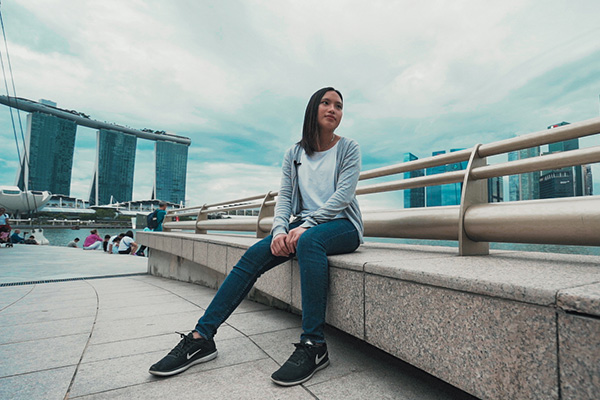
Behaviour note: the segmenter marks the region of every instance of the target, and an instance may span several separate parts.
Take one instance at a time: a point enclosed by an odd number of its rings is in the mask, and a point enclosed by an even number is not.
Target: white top
[[[321,208],[333,194],[335,191],[334,177],[336,164],[337,150],[336,152],[337,143],[331,149],[321,152],[314,152],[312,156],[308,156],[303,149],[300,159],[300,164],[298,167],[298,183],[301,196],[302,216],[306,215]]]
[[[124,251],[130,248],[132,242],[134,242],[133,238],[132,238],[128,236],[124,236],[121,240],[119,244],[119,251]]]
[[[7,220],[9,219],[9,215],[5,213],[6,214],[0,214],[0,225],[7,225]]]

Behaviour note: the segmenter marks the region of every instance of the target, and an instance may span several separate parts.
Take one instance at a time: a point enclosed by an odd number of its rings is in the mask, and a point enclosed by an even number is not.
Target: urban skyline
[[[90,205],[102,205],[133,200],[133,185],[138,136],[155,141],[154,155],[155,161],[153,190],[147,199],[156,199],[178,204],[185,204],[185,190],[189,139],[183,137],[158,135],[147,129],[140,132],[116,126],[112,129],[102,128],[109,124],[101,123],[96,132],[96,155],[91,184],[87,200]],[[91,126],[99,125],[88,117],[82,121],[79,117],[83,114],[72,111],[68,113],[56,107],[57,103],[47,100],[42,100],[38,103],[25,99],[20,99],[18,107],[32,112],[27,115],[26,135],[24,140],[21,164],[16,177],[16,185],[22,190],[48,191],[55,195],[71,196],[70,184],[73,167],[73,157],[78,125]],[[3,98],[2,101],[10,102],[9,98]],[[168,140],[176,140],[184,143],[172,142]]]
[[[489,4],[470,0],[459,4],[442,3],[433,8],[429,4],[403,1],[366,3],[352,2],[256,3],[244,0],[235,4],[171,1],[140,8],[137,3],[109,0],[98,3],[59,1],[8,2],[2,4],[8,46],[18,96],[35,99],[50,98],[66,108],[77,109],[96,118],[138,128],[155,127],[190,137],[194,143],[189,149],[186,199],[191,206],[235,199],[279,189],[281,161],[286,150],[300,139],[304,112],[309,96],[321,87],[333,85],[344,94],[344,117],[336,133],[356,140],[361,147],[363,171],[400,163],[406,150],[422,158],[437,149],[469,148],[478,143],[490,143],[545,129],[549,123],[563,121],[577,122],[599,117],[600,55],[597,18],[600,2],[588,0],[574,2],[525,0]],[[95,162],[96,132],[82,127],[77,138],[71,185],[73,196],[87,198]],[[13,185],[18,163],[10,117],[4,106],[0,114],[0,139],[8,145],[0,149],[1,184]],[[153,188],[154,143],[138,142],[133,198],[146,199]],[[403,193],[359,196],[360,206],[366,210],[403,207]],[[600,164],[592,164],[594,193],[600,193]],[[581,148],[600,145],[599,137],[580,139]]]

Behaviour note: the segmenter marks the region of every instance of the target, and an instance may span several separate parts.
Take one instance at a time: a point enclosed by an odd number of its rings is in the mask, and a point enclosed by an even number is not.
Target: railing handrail
[[[428,235],[419,234],[419,238],[446,238],[450,236],[459,241],[460,254],[483,254],[487,252],[484,246],[473,246],[479,240],[485,241],[489,237],[517,243],[525,236],[530,244],[532,236],[518,233],[514,235],[495,235],[488,233],[482,234],[480,220],[491,220],[483,216],[482,209],[491,212],[497,208],[491,208],[482,194],[487,188],[482,186],[486,179],[503,176],[568,167],[600,162],[600,146],[567,151],[489,165],[485,161],[487,157],[592,135],[600,133],[600,117],[528,134],[487,144],[476,145],[470,148],[361,172],[360,181],[468,161],[467,169],[357,186],[356,194],[361,195],[463,182],[463,199],[460,207],[452,206],[420,209],[418,213],[412,209],[391,211],[389,215],[398,229],[399,220],[406,224],[406,215],[410,215],[410,221],[414,221],[415,214],[424,223],[431,225],[431,219],[428,214],[442,218],[441,224],[456,230],[456,235],[449,233]],[[199,216],[193,224],[197,233],[211,229],[227,230],[231,227],[241,228],[228,230],[268,231],[272,218],[261,210],[261,217],[251,221],[206,220],[206,214],[236,210],[270,207],[272,214],[275,203],[273,199],[279,193],[272,192],[233,200],[169,211],[167,216]],[[555,200],[531,200],[545,209],[543,213],[545,218],[565,221],[557,213],[546,209],[554,207],[565,212],[565,204],[571,202],[579,207],[579,213],[570,213],[570,228],[577,227],[589,233],[588,225],[582,226],[577,219],[597,222],[597,237],[600,237],[600,196],[592,196],[587,202],[574,198]],[[374,229],[374,222],[382,226],[390,224],[377,219],[381,212],[368,212],[364,213],[365,236],[413,237],[409,236],[395,236],[386,228]],[[588,239],[578,238],[575,230],[563,239],[546,234],[540,235],[557,244],[574,244],[590,245]],[[501,204],[518,203],[503,208],[516,215],[526,209],[532,212],[531,204],[523,202],[502,202]],[[188,222],[165,222],[165,229],[189,228],[192,224]],[[519,225],[519,221],[510,221],[510,216],[504,221]],[[494,224],[503,218],[495,216]],[[468,247],[466,243],[472,243],[473,247]],[[531,231],[537,228],[529,226]]]

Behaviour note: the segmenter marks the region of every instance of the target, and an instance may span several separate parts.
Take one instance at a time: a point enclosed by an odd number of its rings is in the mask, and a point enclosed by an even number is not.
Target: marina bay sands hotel
[[[146,129],[138,130],[114,124],[92,120],[85,114],[57,108],[55,103],[46,101],[38,102],[20,98],[0,96],[0,103],[24,111],[28,112],[24,154],[21,155],[21,161],[16,184],[22,190],[37,190],[70,196],[71,179],[76,132],[78,125],[96,129],[96,158],[89,198],[89,205],[101,205],[132,200],[137,138],[155,141],[155,164],[153,188],[150,198],[175,203],[185,202],[188,149],[191,143],[190,138]]]

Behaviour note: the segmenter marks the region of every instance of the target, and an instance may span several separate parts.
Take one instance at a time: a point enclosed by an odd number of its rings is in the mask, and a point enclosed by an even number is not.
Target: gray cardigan
[[[346,218],[350,220],[357,229],[361,243],[363,243],[363,225],[362,218],[355,192],[361,168],[361,159],[359,145],[352,139],[342,137],[337,144],[336,164],[334,180],[335,190],[333,194],[322,207],[305,217],[301,227],[309,228],[331,220],[340,213]],[[301,212],[301,202],[298,182],[297,167],[299,165],[302,148],[298,143],[286,152],[283,162],[281,184],[279,192],[271,234],[275,236],[281,233],[288,233],[290,220],[290,216],[294,216],[294,219],[298,219]]]

